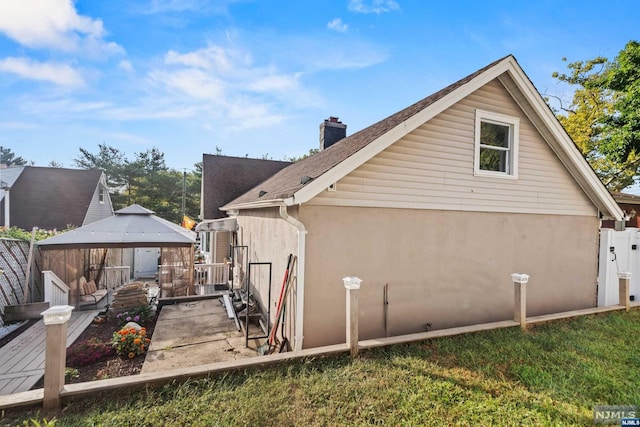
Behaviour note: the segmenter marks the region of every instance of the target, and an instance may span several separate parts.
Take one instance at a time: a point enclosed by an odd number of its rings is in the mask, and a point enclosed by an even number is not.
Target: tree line
[[[563,100],[556,97],[560,105],[555,111],[559,120],[606,187],[613,191],[619,191],[638,182],[640,177],[640,43],[630,40],[614,59],[610,59],[600,56],[588,60],[571,62],[563,58],[567,63],[568,73],[554,72],[553,76],[561,82],[567,83],[574,89],[573,96],[568,105],[564,105]]]
[[[158,216],[175,223],[181,223],[183,214],[194,219],[198,217],[200,210],[202,163],[196,163],[191,170],[178,171],[167,166],[164,153],[156,148],[134,154],[134,159],[129,159],[124,152],[105,143],[98,144],[98,151],[94,153],[81,147],[79,156],[73,160],[75,167],[82,169],[99,169],[105,172],[108,187],[114,211],[136,203],[153,211]],[[16,156],[10,148],[0,147],[0,162],[4,165],[27,165],[28,163],[24,158]],[[48,167],[62,167],[52,161]]]
[[[112,202],[115,210],[128,206],[135,203],[154,211],[157,216],[175,223],[180,223],[184,214],[192,218],[197,218],[200,211],[200,194],[202,171],[202,163],[195,163],[193,170],[180,171],[167,167],[163,153],[155,147],[143,152],[135,153],[133,159],[128,159],[123,151],[104,143],[98,145],[98,153],[93,153],[80,147],[80,156],[73,160],[77,167],[83,169],[100,169],[105,172]]]

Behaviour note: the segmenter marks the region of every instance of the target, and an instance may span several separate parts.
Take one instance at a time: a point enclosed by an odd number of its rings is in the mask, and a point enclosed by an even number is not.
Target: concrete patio
[[[141,373],[159,372],[179,368],[183,368],[219,362],[230,361],[253,357],[258,357],[256,340],[249,340],[249,348],[245,348],[245,335],[243,330],[238,331],[234,320],[229,318],[225,307],[219,299],[209,299],[205,300],[185,302],[172,305],[166,305],[161,308],[153,334],[152,340]],[[250,336],[263,333],[257,326],[250,325]]]

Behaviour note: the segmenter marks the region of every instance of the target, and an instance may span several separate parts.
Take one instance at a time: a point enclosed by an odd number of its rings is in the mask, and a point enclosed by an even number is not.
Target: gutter
[[[289,215],[287,211],[287,205],[283,203],[279,205],[279,213],[282,219],[296,227],[298,236],[298,251],[297,267],[296,296],[296,311],[294,331],[294,351],[301,351],[303,342],[304,301],[304,286],[305,258],[306,236],[307,231],[303,223]]]
[[[257,201],[239,204],[230,204],[220,207],[219,209],[226,212],[234,210],[251,209],[255,209],[273,207],[278,207],[285,203],[290,199],[285,200],[281,199],[272,199],[274,200]]]

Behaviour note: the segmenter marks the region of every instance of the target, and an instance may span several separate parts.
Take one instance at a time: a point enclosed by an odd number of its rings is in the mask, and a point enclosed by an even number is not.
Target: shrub
[[[74,379],[79,378],[79,373],[78,369],[69,367],[65,367],[65,379],[66,381],[70,381]]]
[[[67,349],[67,365],[76,368],[81,367],[102,359],[114,355],[114,348],[108,344],[110,343],[100,342],[96,337],[74,344]]]
[[[0,228],[0,238],[15,239],[29,242],[31,240],[31,236],[32,232],[16,227],[12,227],[8,228]],[[34,240],[39,241],[51,237],[59,232],[56,230],[50,230],[36,229],[34,236]]]
[[[115,316],[121,327],[127,323],[132,321],[142,325],[149,321],[153,316],[153,311],[152,307],[146,304],[142,304],[132,310],[119,313]]]
[[[146,337],[146,330],[143,326],[138,332],[135,328],[124,328],[118,331],[114,332],[113,337],[111,342],[116,351],[117,355],[126,356],[130,359],[142,354],[146,351],[150,343],[150,339]]]

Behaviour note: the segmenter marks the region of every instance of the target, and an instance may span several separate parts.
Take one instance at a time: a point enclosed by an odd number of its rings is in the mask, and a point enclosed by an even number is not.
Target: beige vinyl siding
[[[336,191],[324,191],[308,203],[314,205],[380,207],[550,214],[597,216],[597,210],[502,84],[494,80],[416,129],[337,182]],[[474,122],[476,109],[520,118],[518,180],[474,175]]]
[[[231,240],[231,232],[218,232],[214,233],[215,249],[215,258],[211,261],[215,263],[223,263],[225,258],[229,257],[229,247]]]

